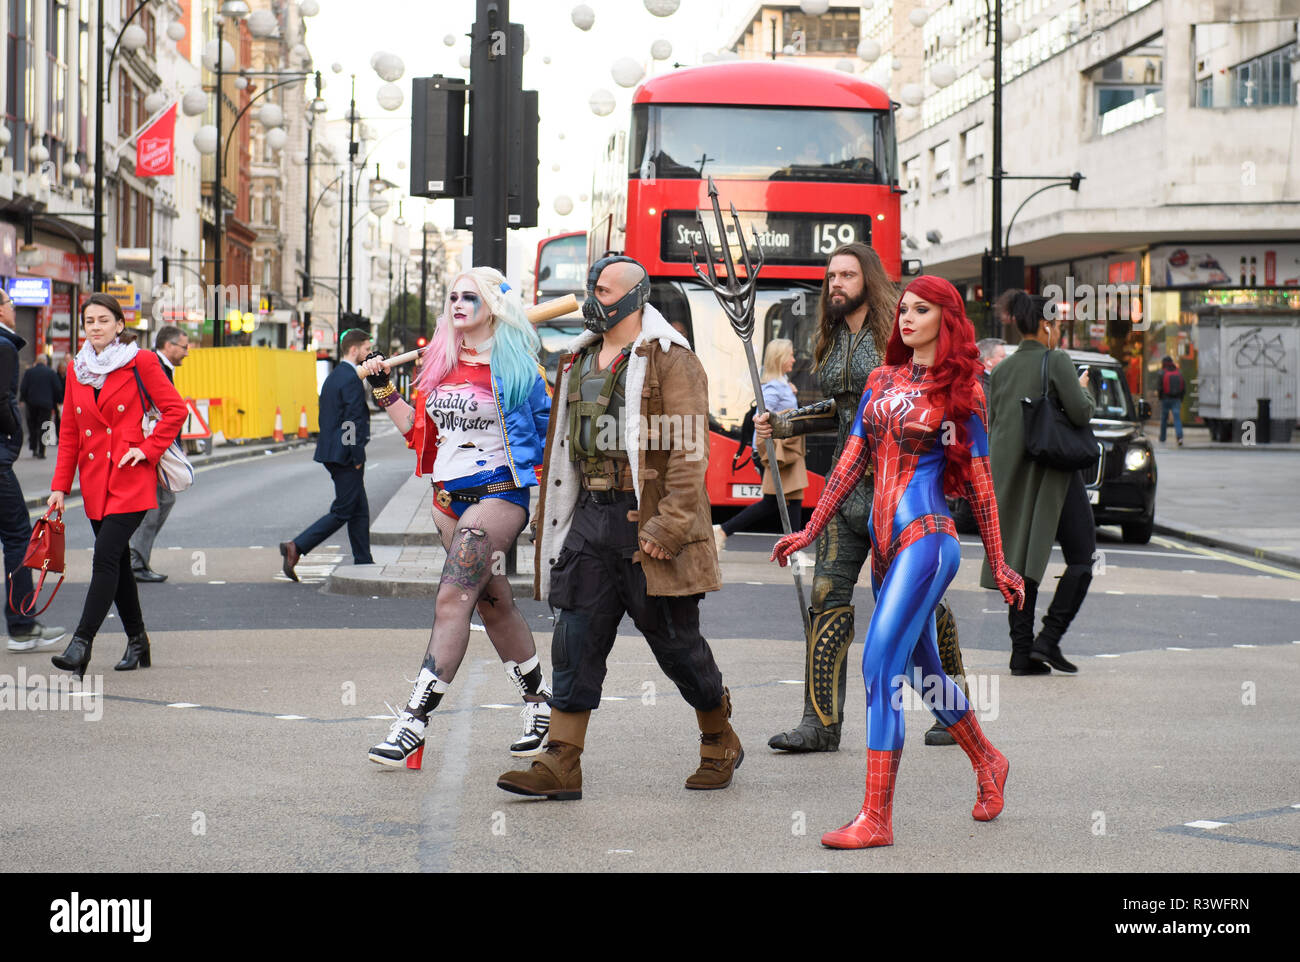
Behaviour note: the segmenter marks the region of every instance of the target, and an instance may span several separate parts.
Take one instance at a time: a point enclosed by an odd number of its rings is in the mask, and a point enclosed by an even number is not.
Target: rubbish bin
[[[1271,444],[1271,398],[1257,398],[1256,439],[1257,444]]]

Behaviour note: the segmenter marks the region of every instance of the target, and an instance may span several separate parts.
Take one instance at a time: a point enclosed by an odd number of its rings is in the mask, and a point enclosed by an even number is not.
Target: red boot
[[[969,710],[956,724],[947,729],[971,760],[978,782],[978,797],[972,812],[973,818],[980,821],[991,821],[1000,814],[1004,806],[1003,788],[1009,773],[1009,762],[987,739],[977,721],[974,712]]]
[[[865,799],[860,813],[850,823],[835,831],[824,833],[821,844],[829,848],[848,849],[888,846],[893,845],[892,820],[892,799],[902,750],[880,751],[868,749]]]

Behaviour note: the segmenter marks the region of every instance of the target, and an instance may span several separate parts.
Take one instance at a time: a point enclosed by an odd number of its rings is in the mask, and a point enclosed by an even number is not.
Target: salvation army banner
[[[174,156],[176,105],[173,104],[158,120],[141,132],[137,139],[135,173],[138,177],[153,177],[174,174]]]

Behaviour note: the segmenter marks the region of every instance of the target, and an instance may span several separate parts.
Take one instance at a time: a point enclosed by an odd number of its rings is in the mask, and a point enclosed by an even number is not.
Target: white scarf
[[[74,372],[79,383],[90,385],[94,389],[103,388],[107,375],[131,362],[139,350],[138,345],[133,342],[128,344],[115,340],[105,347],[103,351],[97,354],[88,338],[83,343],[74,360]]]

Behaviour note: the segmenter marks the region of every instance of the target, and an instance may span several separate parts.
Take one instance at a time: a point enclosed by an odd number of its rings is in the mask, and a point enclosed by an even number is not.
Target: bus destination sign
[[[739,216],[746,243],[752,245],[755,231],[768,264],[803,265],[823,265],[832,251],[842,244],[858,241],[870,244],[870,217],[855,215],[740,211]],[[661,257],[664,262],[690,262],[692,247],[702,251],[700,230],[695,211],[665,211],[662,218]],[[720,251],[714,214],[710,210],[704,220],[710,244],[715,252]],[[733,221],[728,213],[724,218],[733,253],[739,260],[739,245],[733,234]]]

